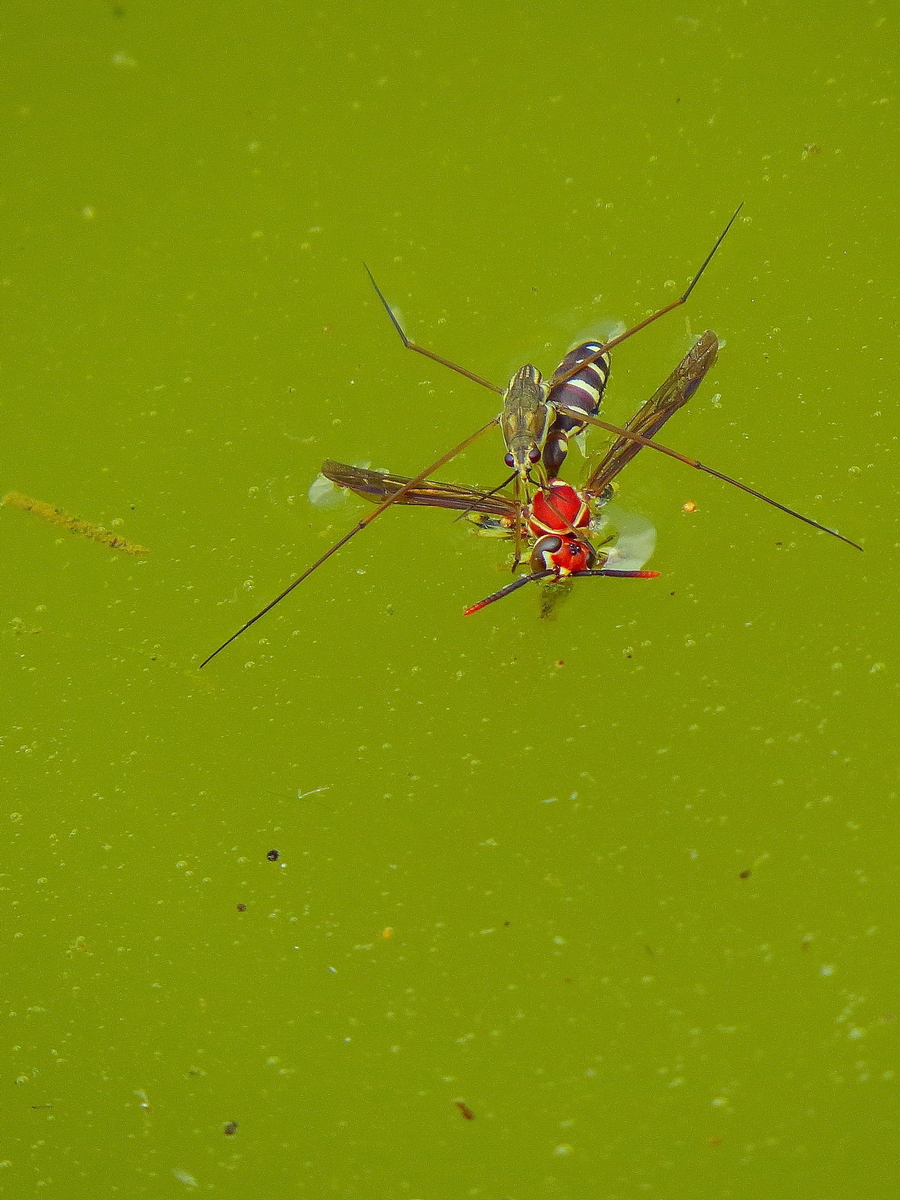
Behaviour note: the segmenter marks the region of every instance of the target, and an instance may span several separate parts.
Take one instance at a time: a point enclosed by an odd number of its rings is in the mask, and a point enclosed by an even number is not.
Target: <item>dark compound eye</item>
[[[537,463],[541,457],[541,450],[534,445],[530,450],[528,455],[529,461],[533,464]]]
[[[507,453],[505,456],[504,461],[507,466],[511,468],[515,465],[515,461],[512,453]]]

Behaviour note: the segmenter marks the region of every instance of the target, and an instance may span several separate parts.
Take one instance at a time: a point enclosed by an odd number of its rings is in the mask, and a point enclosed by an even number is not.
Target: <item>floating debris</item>
[[[38,516],[69,531],[102,543],[112,548],[134,555],[143,555],[149,553],[147,548],[125,539],[99,525],[88,522],[69,514],[62,509],[17,492],[11,492],[4,497],[0,503],[5,506],[15,507]]]

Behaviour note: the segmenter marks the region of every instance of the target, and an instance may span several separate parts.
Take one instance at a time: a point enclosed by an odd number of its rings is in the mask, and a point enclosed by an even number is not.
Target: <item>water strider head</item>
[[[530,478],[530,472],[540,461],[547,428],[549,411],[546,401],[549,390],[537,368],[531,365],[526,365],[516,372],[504,393],[504,407],[498,421],[507,449],[505,461],[521,480]]]

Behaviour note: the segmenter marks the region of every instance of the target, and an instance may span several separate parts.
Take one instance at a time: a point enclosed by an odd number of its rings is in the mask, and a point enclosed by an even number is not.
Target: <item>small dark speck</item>
[[[463,1101],[459,1100],[454,1101],[455,1106],[459,1109],[463,1116],[467,1120],[474,1120],[474,1114]]]
[[[746,869],[739,873],[739,877],[742,879],[746,879],[750,877],[752,873],[750,869]]]
[[[224,1134],[227,1136],[233,1136],[236,1132],[239,1124],[235,1121],[231,1121],[224,1125]]]
[[[246,904],[242,903],[238,903],[236,906],[237,912],[246,912]]]
[[[280,856],[278,849],[273,849],[268,852],[266,856],[269,861],[274,862],[278,860]]]

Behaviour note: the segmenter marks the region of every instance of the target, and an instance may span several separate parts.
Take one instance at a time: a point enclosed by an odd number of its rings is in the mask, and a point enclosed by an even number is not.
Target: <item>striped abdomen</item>
[[[562,406],[583,412],[588,416],[597,416],[610,372],[609,355],[603,355],[585,367],[563,383],[555,384],[555,380],[565,375],[585,359],[601,350],[603,342],[585,342],[569,352],[554,373],[547,402],[551,406]],[[557,411],[544,443],[543,462],[548,476],[555,479],[567,454],[569,436],[582,430],[585,424],[574,417]]]

